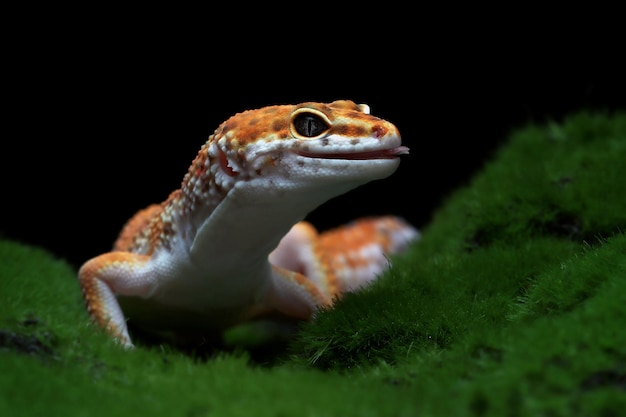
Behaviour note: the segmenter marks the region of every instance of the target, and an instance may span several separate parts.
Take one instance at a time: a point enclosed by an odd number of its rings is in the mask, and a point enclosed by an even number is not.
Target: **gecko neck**
[[[243,270],[258,268],[259,265],[267,263],[269,253],[276,248],[281,239],[295,223],[301,220],[312,210],[327,200],[357,186],[353,183],[319,189],[290,190],[288,194],[281,193],[280,190],[265,189],[258,193],[258,197],[251,195],[252,191],[261,188],[261,184],[257,185],[253,182],[238,187],[234,187],[220,204],[199,225],[190,248],[190,255],[195,264],[202,262],[210,257],[212,271],[231,271],[234,267]],[[201,221],[201,217],[196,217],[196,221]]]

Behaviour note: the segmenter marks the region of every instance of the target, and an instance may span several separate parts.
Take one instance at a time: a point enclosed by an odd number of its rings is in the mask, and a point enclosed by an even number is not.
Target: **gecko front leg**
[[[104,254],[90,260],[81,267],[78,274],[79,282],[88,312],[93,319],[117,339],[126,347],[133,347],[128,331],[124,315],[117,300],[115,295],[122,295],[146,297],[150,292],[152,285],[146,266],[150,256],[118,251]]]

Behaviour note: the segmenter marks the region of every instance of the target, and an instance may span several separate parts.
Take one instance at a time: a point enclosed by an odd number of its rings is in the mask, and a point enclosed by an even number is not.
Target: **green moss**
[[[488,163],[483,173],[475,177],[470,186],[457,192],[437,214],[429,229],[433,229],[431,236],[441,244],[462,245],[470,249],[500,241],[508,243],[542,235],[567,238],[579,241],[585,239],[592,243],[601,235],[611,234],[624,225],[623,198],[617,194],[617,186],[626,170],[620,162],[626,155],[624,116],[609,116],[580,114],[566,120],[562,126],[530,127],[513,135],[508,146],[504,147],[492,162]],[[596,137],[591,132],[591,126],[597,128]],[[443,245],[440,249],[449,249]]]
[[[618,415],[626,402],[626,333],[621,330],[626,316],[623,306],[626,287],[626,262],[621,259],[626,250],[626,236],[620,235],[608,240],[600,249],[586,252],[567,261],[565,266],[550,267],[536,278],[531,298],[539,300],[538,293],[548,289],[557,281],[584,281],[591,283],[600,272],[604,278],[596,283],[593,293],[581,299],[575,290],[552,295],[552,298],[562,298],[562,308],[553,308],[547,316],[541,308],[541,303],[534,303],[533,318],[527,315],[494,328],[486,327],[474,330],[449,349],[434,353],[408,355],[404,366],[396,367],[396,375],[410,368],[415,376],[430,375],[426,383],[416,383],[418,389],[440,390],[442,382],[449,384],[446,393],[457,401],[442,408],[443,415],[456,415],[461,410],[469,410],[471,415],[549,415],[562,416],[589,415]]]
[[[333,309],[321,313],[316,321],[306,325],[272,366],[257,367],[247,352],[220,352],[205,358],[191,356],[167,346],[140,346],[132,352],[123,350],[90,323],[83,306],[73,268],[39,249],[4,240],[0,242],[0,415],[129,415],[248,416],[311,415],[379,416],[398,415],[535,416],[620,415],[626,405],[626,309],[626,223],[624,181],[626,171],[626,116],[578,113],[561,123],[520,129],[470,183],[450,196],[423,233],[423,239],[404,256],[393,258],[394,267],[370,288],[343,298]]]

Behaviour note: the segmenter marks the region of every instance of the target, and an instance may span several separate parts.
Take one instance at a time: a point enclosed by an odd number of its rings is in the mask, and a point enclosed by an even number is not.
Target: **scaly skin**
[[[133,347],[126,323],[126,319],[144,331],[181,341],[198,340],[220,332],[231,326],[270,315],[305,320],[311,319],[319,307],[329,307],[343,292],[356,290],[379,276],[389,265],[388,256],[398,253],[419,237],[419,233],[401,219],[391,216],[366,219],[320,234],[309,223],[301,221],[309,212],[329,199],[365,183],[392,175],[399,163],[399,155],[408,153],[395,126],[389,122],[370,115],[368,106],[347,101],[273,106],[237,114],[221,124],[200,150],[182,181],[181,188],[171,193],[167,200],[138,212],[125,226],[111,251],[87,261],[79,271],[79,281],[88,311],[96,323],[105,328],[125,346]]]

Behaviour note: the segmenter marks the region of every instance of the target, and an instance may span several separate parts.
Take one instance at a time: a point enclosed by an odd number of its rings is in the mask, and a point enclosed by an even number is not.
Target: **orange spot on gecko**
[[[359,126],[342,124],[343,125],[338,125],[332,129],[333,133],[347,137],[364,136],[366,131],[363,126]]]
[[[289,125],[286,120],[282,119],[278,119],[273,122],[271,127],[273,131],[277,132],[287,128]]]
[[[372,135],[377,138],[383,137],[388,131],[388,129],[383,125],[379,124],[372,126]]]

